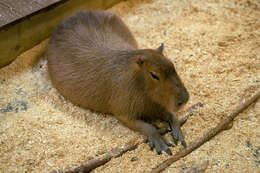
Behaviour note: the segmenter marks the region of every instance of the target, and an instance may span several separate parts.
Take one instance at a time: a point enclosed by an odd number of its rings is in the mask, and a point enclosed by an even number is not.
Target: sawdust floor
[[[198,1],[184,0],[131,0],[119,4],[108,10],[118,14],[127,24],[134,34],[141,48],[157,48],[162,41],[166,44],[165,54],[172,60],[191,95],[191,99],[186,107],[200,101],[205,105],[194,114],[182,128],[185,135],[187,143],[190,143],[214,126],[222,119],[246,97],[260,89],[260,1],[246,0],[204,0]],[[78,108],[62,98],[51,85],[47,72],[46,59],[42,58],[46,43],[45,41],[19,57],[10,65],[0,70],[0,172],[48,172],[54,169],[72,167],[107,151],[116,146],[120,147],[132,139],[142,136],[129,130],[112,117],[104,115],[100,115]],[[165,172],[177,172],[186,167],[209,160],[209,166],[206,172],[260,172],[260,100],[236,118],[232,129],[223,132],[183,159],[171,165]],[[111,161],[92,172],[147,172],[167,158],[166,154],[159,156],[150,150],[147,144],[143,144],[133,151]],[[171,149],[174,153],[183,148],[179,146]]]

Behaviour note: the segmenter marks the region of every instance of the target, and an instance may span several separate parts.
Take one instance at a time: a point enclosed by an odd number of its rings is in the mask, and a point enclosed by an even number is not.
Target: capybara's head
[[[166,58],[163,54],[163,43],[159,48],[155,49],[147,49],[139,50],[136,56],[135,60],[137,64],[138,73],[137,73],[143,86],[142,87],[145,93],[153,102],[158,104],[170,111],[176,111],[189,100],[189,94],[177,73],[174,66],[172,62]]]

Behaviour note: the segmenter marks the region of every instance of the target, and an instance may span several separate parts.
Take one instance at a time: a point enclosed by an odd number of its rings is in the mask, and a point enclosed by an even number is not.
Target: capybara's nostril
[[[177,102],[178,106],[182,106],[184,102],[183,101],[179,101]]]

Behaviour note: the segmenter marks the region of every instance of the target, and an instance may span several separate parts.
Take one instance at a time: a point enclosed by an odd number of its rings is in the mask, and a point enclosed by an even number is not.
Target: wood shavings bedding
[[[179,0],[129,0],[115,6],[109,10],[119,15],[127,24],[135,36],[141,48],[155,48],[163,42],[165,46],[165,53],[175,64],[177,70],[189,91],[191,96],[187,107],[199,101],[204,102],[204,107],[197,110],[194,114],[182,128],[188,144],[202,135],[222,119],[245,97],[260,89],[260,3],[256,0],[226,0],[222,1],[214,0],[185,1]],[[62,98],[52,86],[47,73],[46,59],[42,58],[46,43],[46,41],[22,55],[10,65],[0,70],[0,172],[48,172],[52,170],[75,166],[91,158],[102,154],[114,147],[120,146],[137,137],[141,138],[142,136],[128,129],[119,123],[115,118],[90,112],[77,107]],[[260,105],[259,100],[234,121],[233,128],[222,133],[183,159],[171,165],[165,172],[176,172],[193,164],[209,160],[209,165],[206,172],[258,172],[260,168],[259,146],[260,142]],[[167,158],[166,153],[159,156],[150,150],[148,144],[142,144],[137,149],[111,161],[92,172],[147,172]],[[173,153],[181,149],[181,146],[172,148]]]

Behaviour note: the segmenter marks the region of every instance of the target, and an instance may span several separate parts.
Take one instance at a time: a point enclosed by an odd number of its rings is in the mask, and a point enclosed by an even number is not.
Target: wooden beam
[[[9,64],[19,55],[23,52],[29,49],[38,44],[45,39],[49,37],[55,26],[59,23],[66,17],[71,14],[79,10],[90,9],[106,9],[119,2],[123,0],[55,0],[51,1],[47,0],[33,0],[20,0],[24,2],[16,6],[25,6],[27,2],[35,3],[32,10],[28,10],[15,9],[13,4],[10,0],[5,0],[0,2],[0,10],[1,8],[0,17],[0,68],[5,66]],[[10,15],[9,19],[5,17]],[[3,17],[4,13],[7,16]]]

